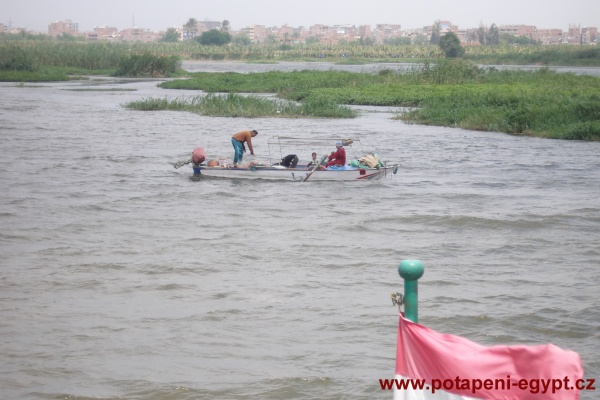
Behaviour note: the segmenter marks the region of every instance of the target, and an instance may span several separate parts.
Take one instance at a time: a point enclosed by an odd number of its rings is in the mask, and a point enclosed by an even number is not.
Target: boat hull
[[[194,175],[221,178],[244,179],[282,180],[295,181],[304,181],[310,173],[309,181],[356,181],[377,180],[389,177],[396,172],[397,167],[363,168],[331,170],[320,170],[314,171],[311,175],[311,170],[303,168],[278,168],[268,167],[234,168],[209,167],[194,165]]]

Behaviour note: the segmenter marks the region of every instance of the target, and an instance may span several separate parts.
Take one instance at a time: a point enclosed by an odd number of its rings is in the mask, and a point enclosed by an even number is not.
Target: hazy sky
[[[281,26],[286,24],[293,27],[303,26],[308,27],[315,24],[336,25],[375,25],[379,23],[399,24],[405,29],[417,28],[431,24],[437,20],[449,21],[461,28],[471,28],[494,23],[498,25],[521,24],[534,25],[540,28],[558,28],[567,31],[569,24],[600,27],[600,0],[378,0],[209,0],[175,0],[167,1],[145,0],[0,0],[0,22],[13,27],[23,27],[29,30],[46,33],[49,23],[68,19],[79,24],[80,32],[92,31],[94,27],[104,25],[124,29],[134,26],[159,31],[182,25],[191,18],[201,20],[229,21],[232,29],[236,30],[254,24],[269,26]]]

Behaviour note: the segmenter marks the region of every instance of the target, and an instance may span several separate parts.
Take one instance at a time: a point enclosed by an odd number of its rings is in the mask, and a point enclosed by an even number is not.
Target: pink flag
[[[458,336],[439,333],[409,320],[401,313],[399,323],[396,364],[395,399],[504,399],[508,400],[555,399],[565,400],[578,399],[580,390],[585,388],[582,365],[578,354],[572,351],[564,350],[551,344],[534,346],[517,345],[485,347]]]

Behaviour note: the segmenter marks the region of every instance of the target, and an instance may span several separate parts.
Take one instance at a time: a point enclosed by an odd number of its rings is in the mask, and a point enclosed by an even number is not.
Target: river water
[[[25,84],[0,83],[1,162],[0,167],[0,388],[5,399],[387,399],[392,395],[380,389],[378,379],[394,377],[397,313],[389,297],[404,286],[396,268],[402,259],[421,259],[426,269],[419,288],[419,322],[437,330],[466,337],[483,345],[551,343],[580,353],[587,378],[600,380],[600,143],[549,140],[448,128],[408,125],[392,119],[391,109],[362,107],[359,118],[349,120],[216,118],[175,111],[140,112],[122,107],[124,103],[149,97],[178,97],[191,93],[156,88],[157,81],[92,78],[83,82]],[[393,179],[358,183],[284,182],[192,179],[190,166],[176,169],[170,163],[189,157],[192,149],[202,145],[210,156],[232,156],[230,135],[247,127],[260,131],[254,142],[257,157],[266,157],[268,140],[276,135],[352,137],[400,167]],[[211,70],[217,63],[185,64],[189,70]],[[233,64],[232,69],[250,73],[257,65]],[[581,392],[582,399],[596,399],[595,392]],[[318,64],[286,66],[281,69],[312,67]]]

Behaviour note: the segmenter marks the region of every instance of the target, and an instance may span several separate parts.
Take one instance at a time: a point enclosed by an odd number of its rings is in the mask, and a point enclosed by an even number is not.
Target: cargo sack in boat
[[[287,168],[295,168],[299,160],[297,156],[294,154],[290,154],[285,157],[280,160],[282,161],[278,164],[284,166]]]
[[[199,148],[194,149],[192,153],[192,162],[198,164],[200,164],[205,161],[206,157],[205,154],[205,150],[201,147],[197,147]]]
[[[368,156],[361,157],[358,161],[363,165],[372,168],[376,168],[380,163],[380,159],[374,155],[366,155]]]

